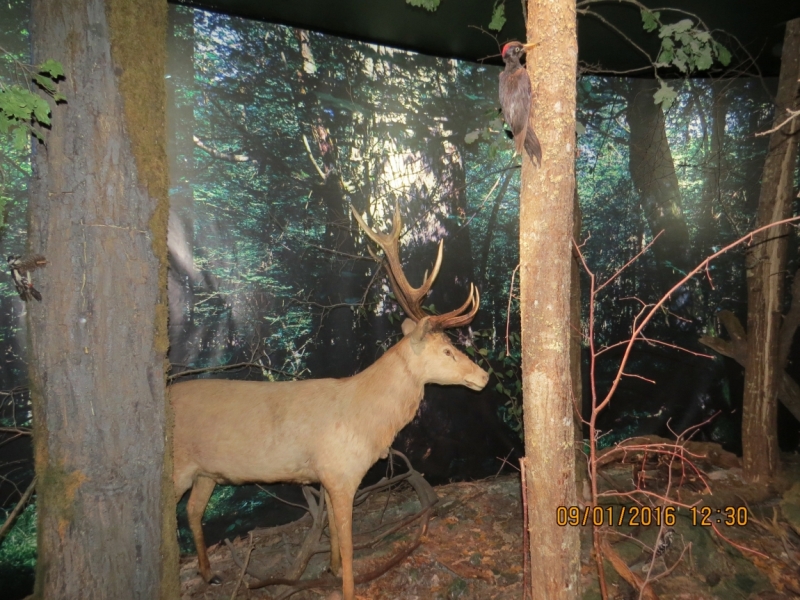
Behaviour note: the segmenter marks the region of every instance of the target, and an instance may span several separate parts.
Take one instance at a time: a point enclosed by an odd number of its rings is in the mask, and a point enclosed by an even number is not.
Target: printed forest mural
[[[492,375],[482,393],[459,387],[428,386],[419,413],[393,444],[433,484],[479,479],[514,469],[523,449],[518,290],[520,161],[503,126],[497,98],[498,56],[476,63],[429,56],[285,26],[170,5],[167,73],[169,185],[169,377],[172,382],[209,377],[276,381],[353,375],[371,364],[400,339],[404,315],[350,208],[377,231],[390,231],[397,205],[404,225],[400,242],[403,267],[412,285],[419,285],[433,266],[439,242],[444,242],[442,267],[425,305],[432,314],[449,311],[463,304],[472,283],[480,292],[480,310],[471,325],[450,334],[456,344]],[[581,74],[578,87],[577,193],[582,221],[577,245],[599,280],[628,265],[595,300],[592,317],[596,346],[609,348],[596,362],[594,376],[601,393],[611,385],[624,347],[643,305],[653,303],[702,260],[753,229],[769,137],[755,135],[772,127],[776,80],[752,77],[698,78],[672,82],[679,94],[666,111],[652,101],[658,86],[652,79]],[[674,293],[646,330],[651,343],[637,344],[612,405],[599,417],[600,449],[636,435],[672,436],[702,423],[693,440],[718,442],[726,450],[741,454],[743,367],[699,341],[727,335],[718,315],[725,310],[746,323],[746,246],[725,254]],[[26,346],[26,306],[5,277],[0,288],[0,508],[7,517],[31,483],[33,474]],[[302,503],[299,487],[218,487],[205,517],[208,542],[298,517],[303,511],[286,507],[272,495]],[[31,176],[30,147],[0,136],[0,246],[5,256],[27,252],[27,190]],[[31,591],[36,555],[35,498],[0,541],[0,578],[19,599]],[[18,64],[30,62],[27,1],[11,0],[0,7],[0,81],[4,86],[18,76]],[[796,416],[779,406],[780,447],[795,452],[800,441]],[[589,407],[588,342],[583,337],[583,395],[575,404]],[[179,511],[181,550],[194,553],[183,507]],[[584,271],[581,335],[587,336],[590,308]],[[795,231],[788,233],[790,274],[798,268]],[[381,460],[367,478],[376,482],[389,467]],[[798,376],[792,351],[787,372]]]

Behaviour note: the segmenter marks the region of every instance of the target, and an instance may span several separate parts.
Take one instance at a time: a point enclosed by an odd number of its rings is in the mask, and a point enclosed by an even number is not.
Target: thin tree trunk
[[[756,237],[747,258],[748,313],[747,324],[747,358],[743,407],[743,473],[749,481],[762,481],[774,475],[778,467],[777,412],[777,395],[783,368],[779,359],[780,329],[784,295],[788,227],[772,229]],[[764,166],[756,227],[789,217],[792,209],[792,192],[797,153],[797,138],[800,125],[797,118],[771,135],[769,149]],[[787,24],[784,42],[774,121],[775,126],[786,120],[786,110],[797,107],[800,75],[800,19],[794,19]]]
[[[530,42],[544,42],[529,52],[527,62],[534,93],[533,114],[543,151],[542,165],[538,170],[527,157],[523,157],[520,208],[520,247],[523,390],[529,542],[530,548],[531,596],[539,600],[580,598],[579,536],[577,528],[558,527],[555,516],[558,506],[576,506],[572,381],[570,364],[571,326],[572,237],[573,233],[577,45],[575,4],[570,0],[530,0],[528,7],[527,37]]]
[[[35,597],[51,600],[177,598],[178,590],[174,495],[171,482],[170,413],[165,396],[164,366],[167,347],[167,255],[168,183],[165,134],[165,52],[167,5],[163,0],[33,0],[34,60],[53,58],[63,62],[67,76],[60,88],[69,100],[54,109],[54,124],[45,146],[36,147],[29,211],[31,250],[44,254],[49,262],[35,280],[44,298],[41,304],[29,304],[31,376],[38,500],[38,552]]]
[[[582,348],[582,329],[581,322],[582,316],[581,287],[580,282],[583,269],[578,254],[574,252],[571,269],[571,303],[570,330],[571,337],[570,352],[572,387],[573,420],[575,435],[575,443],[574,454],[576,458],[576,492],[583,502],[591,500],[591,493],[588,484],[587,456],[583,451],[584,446],[583,441],[583,409]],[[582,215],[580,207],[577,187],[574,194],[574,212],[573,239],[579,242],[582,228]]]

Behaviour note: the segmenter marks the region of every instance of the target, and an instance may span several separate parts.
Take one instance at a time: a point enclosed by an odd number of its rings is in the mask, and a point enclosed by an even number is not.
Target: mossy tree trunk
[[[62,62],[68,77],[59,86],[69,101],[54,108],[54,125],[45,145],[36,147],[29,213],[31,251],[44,253],[49,263],[36,280],[44,301],[28,306],[38,503],[38,558],[35,597],[49,599],[174,598],[178,596],[175,508],[171,482],[170,421],[165,395],[165,354],[168,346],[166,305],[168,189],[165,131],[165,51],[167,4],[162,0],[33,0],[34,60],[53,58]]]
[[[780,356],[780,334],[784,297],[788,226],[770,229],[755,237],[746,259],[748,296],[747,340],[742,432],[744,476],[751,481],[763,481],[776,473],[778,466],[777,413],[777,395],[784,366]],[[756,227],[787,218],[791,215],[800,121],[795,119],[771,134],[769,148],[763,171]],[[774,120],[776,126],[786,120],[788,109],[796,109],[800,103],[800,19],[793,19],[786,27]]]
[[[541,42],[526,55],[534,93],[533,118],[543,150],[542,166],[537,169],[527,157],[523,157],[520,208],[520,269],[524,416],[531,584],[531,597],[539,600],[580,598],[579,540],[577,528],[557,527],[556,507],[576,505],[575,472],[575,439],[571,368],[571,297],[575,175],[574,171],[577,49],[575,3],[570,0],[531,0],[528,4],[527,38],[529,42]]]

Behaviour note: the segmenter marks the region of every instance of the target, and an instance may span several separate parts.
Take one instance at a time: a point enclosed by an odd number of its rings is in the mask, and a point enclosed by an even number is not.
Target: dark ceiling
[[[183,4],[244,17],[274,22],[407,49],[428,54],[477,61],[488,59],[499,64],[498,43],[524,37],[521,0],[505,0],[507,23],[496,40],[477,28],[486,29],[496,0],[442,0],[437,11],[431,12],[408,5],[405,0],[179,0]],[[662,0],[657,4],[651,0],[644,0],[644,4],[651,6],[668,6],[689,11],[703,20],[709,28],[734,35],[749,53],[754,56],[763,75],[778,75],[780,51],[785,21],[800,16],[800,0]],[[589,16],[580,16],[579,21],[579,52],[581,61],[609,71],[624,71],[643,66],[643,61],[631,46],[598,20]],[[604,3],[593,4],[592,8],[617,26],[637,43],[650,50],[656,49],[659,42],[656,35],[643,33],[639,11],[612,0]],[[678,21],[684,17],[676,13],[670,16],[663,11],[662,20]],[[736,44],[719,37],[734,53]],[[743,60],[747,53],[738,52],[738,57]]]

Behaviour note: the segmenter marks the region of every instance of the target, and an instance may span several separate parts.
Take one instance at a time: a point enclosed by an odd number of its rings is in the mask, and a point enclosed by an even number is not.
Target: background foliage
[[[433,263],[437,241],[445,239],[444,265],[427,303],[433,311],[449,310],[464,302],[470,281],[481,289],[481,310],[470,330],[457,333],[458,340],[494,377],[480,396],[461,388],[429,388],[418,416],[395,443],[433,482],[493,475],[504,456],[520,452],[520,344],[513,274],[518,261],[519,163],[497,117],[497,67],[431,57],[280,26],[172,6],[168,76],[172,212],[170,220],[170,325],[172,374],[241,363],[242,368],[205,376],[277,379],[351,375],[373,362],[399,337],[401,314],[348,211],[352,205],[378,229],[386,229],[397,201],[406,226],[401,240],[405,269],[414,284]],[[752,223],[766,141],[753,135],[770,126],[772,83],[753,79],[675,81],[676,98],[665,114],[651,102],[658,83],[623,78],[583,77],[579,85],[578,187],[587,260],[599,275],[609,274],[635,256],[663,228],[666,234],[598,299],[597,329],[601,345],[625,339],[641,301],[652,301],[696,261],[747,231]],[[656,382],[628,378],[601,422],[605,445],[636,433],[668,434],[720,413],[699,435],[737,450],[742,370],[724,359],[692,355],[662,346],[641,346],[630,371]],[[744,257],[731,253],[673,297],[668,310],[647,331],[652,337],[705,353],[696,338],[717,329],[715,313],[724,307],[744,316]],[[4,136],[0,140],[0,191],[4,214],[0,245],[5,255],[25,250],[25,188],[31,172],[26,152]],[[207,515],[209,539],[286,515],[279,504],[256,488],[219,488]],[[25,386],[23,305],[7,280],[0,288],[0,390]],[[0,503],[12,506],[32,475],[27,438],[0,445]],[[26,2],[14,0],[0,8],[0,45],[21,63],[28,57]],[[23,392],[1,397],[3,426],[29,424],[28,397]],[[641,139],[677,184],[667,196],[659,186],[665,177],[635,168]],[[18,523],[22,541],[2,545],[27,570],[32,517]],[[601,389],[616,366],[612,351],[600,364]],[[783,447],[794,448],[798,437],[784,431]],[[276,493],[286,497],[297,491],[281,486]]]

